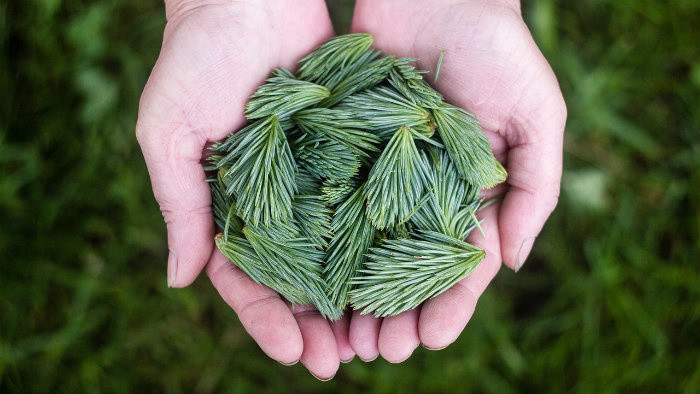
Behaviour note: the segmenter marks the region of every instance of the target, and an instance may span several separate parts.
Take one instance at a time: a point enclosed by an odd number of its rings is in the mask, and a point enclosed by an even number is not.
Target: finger
[[[418,323],[420,312],[420,307],[412,310],[406,311],[397,315],[384,318],[381,325],[378,342],[378,348],[379,352],[384,359],[391,363],[400,363],[410,357],[410,356],[420,343],[418,328]]]
[[[340,359],[338,353],[338,349],[333,332],[330,327],[329,323],[324,319],[315,307],[303,305],[290,306],[293,314],[297,321],[303,340],[303,352],[301,356],[301,362],[309,371],[313,376],[322,381],[329,380],[334,377],[339,367]]]
[[[509,189],[502,203],[499,219],[501,250],[504,264],[517,271],[522,266],[545,222],[556,206],[559,195],[562,170],[563,137],[566,115],[566,109],[554,79],[550,100],[541,105],[547,109],[530,112],[532,120],[525,122],[512,121],[507,133],[509,146],[507,165]]]
[[[301,358],[303,347],[302,335],[296,320],[285,303],[276,292],[264,286],[257,284],[246,274],[225,258],[217,249],[213,254],[206,271],[212,283],[226,303],[234,310],[245,329],[269,357],[283,364],[293,364]]]
[[[171,287],[184,287],[193,282],[209,260],[213,247],[214,228],[211,210],[211,198],[209,188],[205,181],[206,175],[200,162],[206,139],[194,132],[186,132],[180,129],[166,130],[159,125],[149,124],[148,116],[143,115],[146,111],[142,109],[136,129],[137,137],[147,165],[155,197],[158,202],[166,224],[169,250],[167,283]]]
[[[359,358],[366,362],[373,361],[379,355],[378,344],[378,340],[382,319],[373,316],[369,314],[362,316],[361,311],[353,311],[350,326],[349,340],[352,348]]]
[[[486,256],[477,269],[468,276],[440,295],[425,302],[422,307],[418,324],[419,338],[424,347],[433,350],[443,349],[456,340],[472,316],[478,299],[499,270],[501,262],[501,257],[499,251],[499,236],[497,223],[498,211],[498,203],[494,203],[480,211],[479,217],[484,219],[481,225],[484,232],[485,237],[478,231],[473,232],[468,239],[469,242],[485,250]]]
[[[354,357],[355,353],[350,345],[349,338],[350,312],[346,312],[341,319],[331,322],[331,328],[335,337],[336,343],[338,348],[338,352],[341,362],[346,363],[351,361]]]

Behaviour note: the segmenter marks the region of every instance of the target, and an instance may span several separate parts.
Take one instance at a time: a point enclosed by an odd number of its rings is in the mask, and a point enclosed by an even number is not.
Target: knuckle
[[[238,308],[234,307],[234,310],[241,319],[241,320],[245,320],[246,316],[253,317],[261,312],[261,309],[263,309],[267,306],[278,301],[280,297],[275,293],[268,293],[251,299],[244,303],[240,306]]]
[[[314,307],[307,306],[303,305],[294,305],[296,306],[292,309],[292,313],[296,319],[315,318],[321,317],[320,312]]]

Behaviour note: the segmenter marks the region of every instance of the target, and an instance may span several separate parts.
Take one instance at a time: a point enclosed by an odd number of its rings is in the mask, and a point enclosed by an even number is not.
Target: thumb
[[[193,130],[188,130],[176,122],[166,123],[157,122],[144,110],[147,99],[143,99],[141,105],[136,130],[136,135],[148,168],[154,194],[166,222],[169,252],[167,282],[169,287],[185,287],[192,283],[206,264],[213,249],[214,228],[211,207],[211,197],[201,160],[206,138]]]
[[[517,272],[521,268],[546,220],[557,205],[559,195],[562,164],[563,133],[566,119],[566,108],[553,76],[548,81],[551,88],[547,99],[540,101],[538,110],[528,111],[528,120],[517,119],[511,122],[508,141],[509,147],[507,162],[508,180],[509,188],[502,203],[499,218],[502,257],[505,264]]]

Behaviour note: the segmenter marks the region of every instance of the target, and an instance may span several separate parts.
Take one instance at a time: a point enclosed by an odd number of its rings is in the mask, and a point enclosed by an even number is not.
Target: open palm
[[[298,306],[293,309],[273,291],[255,283],[214,248],[214,232],[210,195],[201,161],[208,143],[222,139],[231,131],[240,128],[244,122],[243,109],[248,97],[274,67],[282,66],[293,69],[298,59],[331,36],[333,32],[324,2],[316,0],[298,1],[279,0],[271,2],[239,1],[213,5],[187,2],[166,2],[167,23],[160,55],[142,95],[136,132],[147,164],[155,196],[160,205],[167,226],[169,250],[168,285],[172,287],[188,286],[206,265],[209,278],[221,295],[237,314],[245,328],[271,358],[286,364],[300,360],[317,378],[326,379],[335,375],[340,359],[334,332],[347,344],[342,322],[331,325],[312,308]],[[349,346],[342,348],[348,358]]]
[[[448,102],[466,109],[476,115],[490,140],[495,154],[509,171],[506,183],[484,193],[488,197],[504,194],[503,199],[481,211],[485,236],[473,234],[469,240],[487,251],[486,259],[475,272],[441,295],[424,303],[421,308],[383,319],[354,313],[350,322],[349,342],[360,358],[370,360],[380,354],[390,362],[400,362],[407,358],[420,343],[430,349],[444,348],[455,340],[464,328],[473,313],[477,300],[498,271],[502,262],[517,271],[529,253],[535,238],[557,203],[562,163],[562,142],[566,110],[555,76],[534,42],[520,15],[519,5],[513,2],[486,0],[441,0],[428,2],[420,0],[358,0],[351,31],[372,33],[375,37],[375,46],[397,56],[420,58],[419,68],[434,70],[441,51],[446,51],[436,86]]]

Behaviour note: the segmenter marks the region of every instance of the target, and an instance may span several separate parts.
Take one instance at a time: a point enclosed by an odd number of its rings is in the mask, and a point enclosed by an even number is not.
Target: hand
[[[327,379],[333,376],[338,368],[340,357],[347,359],[355,356],[347,342],[347,319],[331,325],[313,308],[297,306],[294,310],[273,291],[254,282],[216,250],[213,243],[214,233],[210,194],[202,164],[207,143],[223,139],[230,131],[239,129],[245,122],[243,110],[248,97],[267,76],[273,67],[294,68],[297,60],[333,35],[325,3],[319,0],[279,0],[222,2],[180,1],[166,2],[167,21],[161,52],[141,98],[136,134],[149,170],[154,192],[167,225],[169,251],[168,266],[168,286],[183,287],[189,285],[206,265],[208,276],[221,295],[237,314],[243,325],[267,355],[284,364],[300,361],[318,378]],[[338,347],[333,333],[338,333]]]
[[[351,320],[349,338],[352,347],[361,359],[370,360],[379,355],[391,362],[400,362],[406,359],[420,343],[430,349],[443,349],[457,338],[473,314],[477,300],[498,271],[502,262],[516,271],[521,267],[545,221],[557,204],[562,166],[563,131],[566,117],[566,108],[554,74],[537,47],[521,17],[518,3],[492,0],[442,0],[427,2],[420,0],[357,0],[352,28],[352,32],[367,32],[375,35],[375,46],[397,56],[419,57],[418,68],[433,70],[441,51],[446,50],[436,87],[450,103],[457,105],[476,115],[490,141],[496,157],[508,168],[507,182],[485,192],[486,198],[504,194],[503,201],[491,205],[480,212],[485,238],[477,232],[470,237],[471,242],[485,249],[486,258],[475,272],[441,295],[424,303],[421,308],[381,320],[355,312]]]

